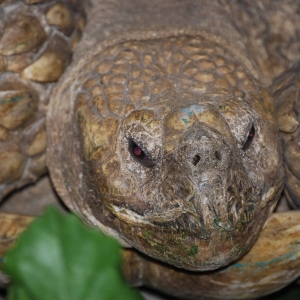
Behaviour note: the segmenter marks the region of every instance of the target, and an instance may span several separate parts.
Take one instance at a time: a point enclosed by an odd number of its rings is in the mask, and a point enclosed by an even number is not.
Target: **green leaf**
[[[8,300],[30,300],[32,299],[24,289],[19,285],[12,283],[9,289],[8,298]]]
[[[95,230],[86,228],[75,215],[62,215],[53,208],[49,208],[42,217],[34,221],[20,237],[16,246],[6,254],[4,265],[4,270],[12,277],[13,283],[9,292],[9,300],[96,300],[121,299],[127,300],[144,299],[139,293],[126,285],[122,276],[120,267],[121,261],[121,248],[115,240]]]

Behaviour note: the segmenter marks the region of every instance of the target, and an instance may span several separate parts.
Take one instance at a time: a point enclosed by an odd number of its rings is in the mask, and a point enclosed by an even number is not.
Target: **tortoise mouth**
[[[104,201],[106,208],[115,216],[120,220],[131,226],[144,228],[151,227],[156,230],[162,230],[171,234],[176,233],[183,234],[195,237],[207,238],[207,236],[203,234],[203,227],[204,225],[193,205],[187,206],[173,204],[173,207],[161,211],[153,210],[153,209],[140,213],[133,207],[127,206],[127,207],[115,205],[116,199],[109,198],[109,202]]]
[[[231,228],[226,228],[221,222],[221,220],[214,219],[209,231],[205,229],[204,219],[198,215],[196,210],[192,210],[183,212],[181,208],[176,208],[164,212],[140,215],[129,208],[120,207],[105,201],[106,208],[113,214],[115,218],[113,222],[118,231],[122,233],[124,241],[131,246],[152,257],[179,268],[195,271],[213,270],[226,265],[244,254],[252,245],[255,241],[269,213],[269,208],[265,207],[250,219],[246,220],[241,217]],[[196,200],[192,199],[191,202]]]
[[[191,237],[195,237],[203,239],[209,239],[215,228],[228,232],[238,231],[242,223],[249,223],[255,216],[255,205],[254,196],[237,195],[233,196],[231,186],[227,189],[232,193],[227,193],[224,199],[220,199],[209,183],[203,183],[200,188],[200,192],[191,195],[186,199],[181,199],[177,197],[166,199],[164,203],[149,204],[134,198],[134,195],[129,202],[123,197],[101,196],[102,200],[106,208],[116,217],[121,221],[131,226],[137,226],[142,228],[151,226],[157,230],[161,229],[165,232],[179,234],[183,233]],[[246,203],[246,198],[252,199]]]

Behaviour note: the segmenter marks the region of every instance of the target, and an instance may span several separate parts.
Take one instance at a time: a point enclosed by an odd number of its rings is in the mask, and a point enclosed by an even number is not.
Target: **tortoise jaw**
[[[257,235],[249,234],[253,230],[258,233],[263,224],[266,217],[269,213],[268,209],[245,215],[244,211],[249,203],[241,201],[236,194],[233,201],[233,191],[227,188],[227,193],[221,208],[218,204],[218,197],[208,198],[213,194],[207,193],[211,186],[207,183],[202,182],[198,191],[188,189],[194,192],[184,199],[174,198],[164,201],[166,205],[158,205],[157,201],[152,201],[152,205],[142,214],[137,213],[136,209],[127,204],[120,205],[120,201],[113,200],[109,202],[109,196],[105,197],[105,206],[115,217],[114,223],[127,243],[133,247],[150,256],[179,268],[184,268],[188,270],[212,270],[223,266],[242,255],[255,242]],[[244,194],[243,200],[250,198]]]
[[[265,210],[260,211],[255,219],[247,223],[240,222],[235,230],[229,231],[219,226],[216,221],[213,229],[210,234],[205,236],[206,232],[201,231],[202,227],[199,224],[199,219],[195,219],[195,215],[181,214],[173,220],[168,222],[157,222],[158,216],[153,216],[151,222],[144,222],[133,222],[132,214],[129,214],[127,209],[126,214],[117,214],[118,224],[118,228],[122,232],[124,240],[131,246],[137,249],[143,253],[163,262],[179,268],[183,268],[187,270],[198,271],[212,270],[224,266],[243,255],[252,245],[255,241],[262,226],[269,212]],[[257,234],[248,235],[254,229]],[[130,224],[128,224],[128,217],[130,217]]]

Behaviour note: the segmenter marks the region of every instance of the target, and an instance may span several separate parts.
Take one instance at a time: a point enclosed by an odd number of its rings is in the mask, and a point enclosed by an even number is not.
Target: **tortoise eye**
[[[154,166],[154,162],[151,158],[146,149],[145,149],[141,146],[135,140],[131,138],[129,138],[128,141],[128,148],[129,152],[134,160],[140,164],[147,167],[151,167]]]
[[[247,140],[245,142],[242,148],[243,151],[245,151],[249,149],[251,145],[255,135],[255,129],[253,125],[252,126],[248,134]]]

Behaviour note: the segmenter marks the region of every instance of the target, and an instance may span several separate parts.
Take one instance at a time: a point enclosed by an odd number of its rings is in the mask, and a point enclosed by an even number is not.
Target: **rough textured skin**
[[[71,60],[72,53],[81,35],[85,21],[83,10],[78,1],[0,1],[0,145],[0,199],[14,189],[34,181],[46,172],[45,159],[46,142],[45,119],[48,103],[53,84],[61,75]]]
[[[207,270],[219,268],[238,258],[250,248],[275,205],[282,189],[283,174],[273,100],[260,82],[260,76],[252,62],[231,15],[229,4],[212,1],[168,1],[158,7],[156,2],[102,1],[92,12],[86,33],[75,57],[75,62],[54,91],[48,117],[49,139],[48,165],[58,193],[71,209],[77,212],[87,223],[95,225],[118,238],[123,244],[134,247],[146,254],[177,267],[193,270]],[[189,18],[184,18],[188,12]]]
[[[236,29],[241,33],[241,37],[251,57],[258,69],[260,74],[260,79],[267,87],[271,84],[274,78],[289,68],[293,66],[295,62],[299,59],[299,50],[300,44],[299,35],[299,31],[300,13],[299,15],[300,4],[300,0],[259,0],[254,3],[250,0],[226,0],[221,3],[232,13],[232,21]]]
[[[263,223],[260,219],[266,217],[281,186],[280,161],[277,151],[277,130],[273,118],[274,108],[271,99],[266,90],[257,85],[245,69],[220,47],[203,38],[178,37],[139,42],[129,42],[108,48],[97,56],[98,63],[89,70],[94,77],[83,83],[81,94],[77,95],[76,111],[79,127],[83,141],[83,153],[88,169],[83,171],[86,182],[85,190],[96,190],[85,197],[94,215],[106,225],[122,233],[129,244],[156,258],[162,258],[170,264],[190,269],[215,268],[227,263],[249,247]],[[135,160],[131,150],[133,141],[147,152],[148,159]],[[243,148],[252,126],[257,134],[248,150]],[[103,217],[101,212],[108,209],[117,219]],[[252,163],[258,159],[259,165]]]
[[[286,180],[285,188],[284,192],[287,199],[292,208],[297,209],[300,207],[300,168],[299,161],[300,150],[299,139],[300,131],[299,126],[300,104],[300,98],[299,94],[300,86],[300,61],[295,66],[285,72],[278,78],[276,78],[270,88],[276,100],[278,121],[279,125],[280,133],[284,151],[284,164]]]

